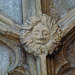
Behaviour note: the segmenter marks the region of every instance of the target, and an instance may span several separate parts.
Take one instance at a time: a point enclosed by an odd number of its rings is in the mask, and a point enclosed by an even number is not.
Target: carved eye
[[[35,35],[38,35],[39,31],[37,31],[39,30],[35,31]]]
[[[45,30],[43,30],[43,36],[48,36],[49,34],[49,32]]]
[[[43,32],[43,35],[46,36],[49,34],[47,32]]]
[[[49,34],[45,33],[43,35],[47,36]]]
[[[35,33],[35,35],[38,35],[38,33]]]

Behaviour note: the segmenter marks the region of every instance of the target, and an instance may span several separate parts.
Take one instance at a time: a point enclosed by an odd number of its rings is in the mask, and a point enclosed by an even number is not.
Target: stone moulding
[[[15,62],[13,66],[11,67],[8,68],[10,69],[6,70],[9,72],[19,65],[20,63],[21,58],[20,60],[21,56],[21,52],[20,54],[21,47],[19,45],[19,32],[21,27],[18,25],[17,25],[13,22],[7,18],[0,14],[0,41],[1,41],[5,44],[7,44],[5,45],[12,49],[13,52],[15,56]]]
[[[12,21],[0,14],[0,33],[7,36],[12,37],[19,39],[19,32],[21,28],[21,26],[16,24]]]
[[[0,41],[1,41],[5,44],[6,44],[7,47],[11,48],[15,56],[15,62],[13,66],[11,68],[9,65],[9,69],[6,71],[11,71],[12,70],[16,67],[17,67],[20,62],[21,58],[20,60],[21,55],[20,52],[20,47],[16,46],[17,44],[5,37],[1,35],[0,36]]]

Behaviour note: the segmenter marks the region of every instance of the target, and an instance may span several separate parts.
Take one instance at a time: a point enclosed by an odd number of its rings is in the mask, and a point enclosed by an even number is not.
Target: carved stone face
[[[31,39],[32,39],[34,43],[39,44],[45,44],[49,41],[50,37],[49,29],[45,26],[40,23],[35,26],[34,27],[31,35]]]

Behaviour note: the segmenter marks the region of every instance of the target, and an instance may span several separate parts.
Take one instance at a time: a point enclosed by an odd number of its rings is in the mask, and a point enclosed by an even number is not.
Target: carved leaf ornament
[[[61,31],[60,27],[56,24],[55,25],[55,21],[51,19],[51,17],[44,14],[42,14],[42,15],[30,17],[29,20],[26,21],[22,27],[20,34],[21,42],[23,46],[27,53],[30,53],[36,56],[38,56],[44,53],[46,54],[50,53],[48,54],[52,54],[54,50],[58,50],[55,48],[59,45],[61,38]]]

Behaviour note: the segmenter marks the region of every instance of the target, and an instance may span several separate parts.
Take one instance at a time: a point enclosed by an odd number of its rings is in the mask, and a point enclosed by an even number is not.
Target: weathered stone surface
[[[75,25],[75,15],[74,11],[75,13],[75,8],[73,9],[63,18],[56,23],[61,27],[62,31],[62,36],[65,36]]]
[[[32,16],[35,15],[42,14],[41,9],[41,1],[39,0],[22,0],[22,4],[23,14],[23,23],[25,23],[27,19],[28,19]]]
[[[42,7],[42,12],[48,15],[49,15],[57,21],[58,21],[65,16],[74,8],[75,8],[75,0],[41,0],[42,5],[41,9]]]
[[[15,64],[11,67],[9,64],[10,69],[9,67],[8,71],[9,71],[13,70],[16,66],[20,64],[21,60],[20,57],[21,59],[21,50],[20,52],[21,49],[19,45],[20,43],[9,39],[6,37],[0,34],[0,41],[2,41],[5,45],[7,47],[11,48],[11,49],[13,52],[15,59],[14,63],[12,64]],[[7,52],[8,52],[8,51],[7,50]],[[9,54],[10,54],[10,53],[9,52]],[[12,62],[13,62],[13,61],[12,60]]]
[[[54,14],[60,15],[60,18],[64,17],[67,13],[68,15],[68,11],[69,13],[75,6],[75,0],[64,0],[66,1],[62,0],[53,0],[54,7],[54,11],[56,12],[53,12],[53,8],[49,8],[52,10],[51,12],[56,13]],[[60,8],[59,9],[59,7],[60,7]]]
[[[22,24],[22,3],[21,5],[22,1],[23,0],[0,0],[0,13],[4,15],[6,17],[10,19],[16,23],[18,24]]]

